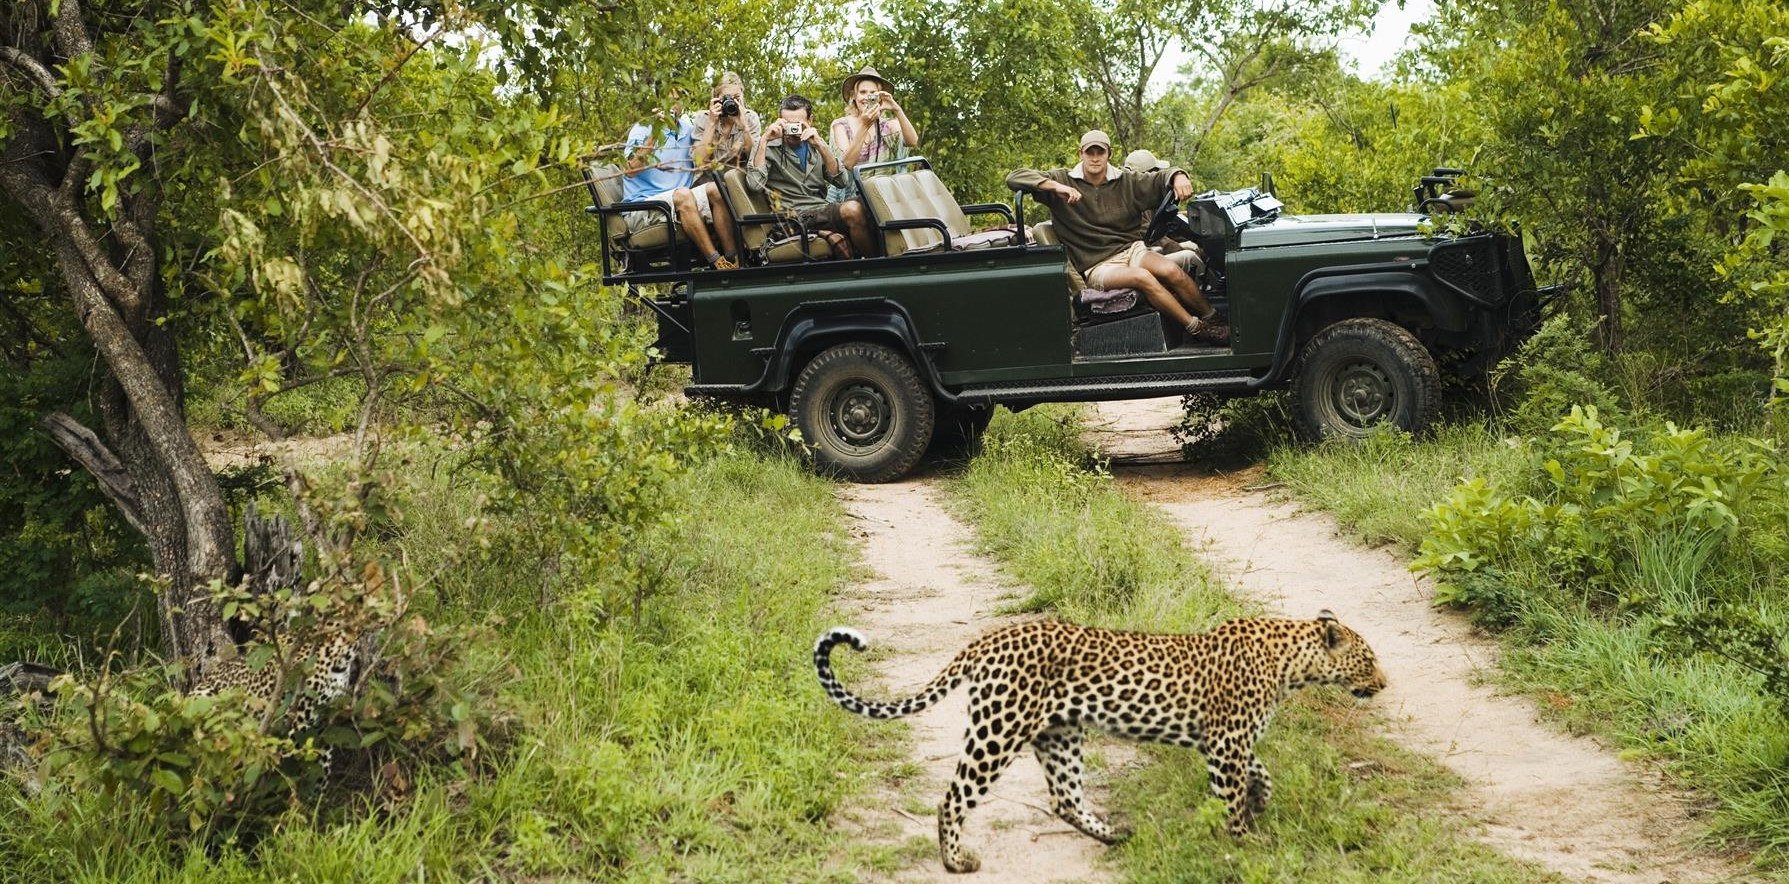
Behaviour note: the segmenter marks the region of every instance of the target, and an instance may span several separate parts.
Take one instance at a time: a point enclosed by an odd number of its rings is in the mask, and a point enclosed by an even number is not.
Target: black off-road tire
[[[789,414],[811,448],[819,472],[857,482],[878,483],[895,480],[906,474],[921,457],[932,437],[936,409],[931,393],[907,356],[887,347],[868,343],[849,343],[828,348],[807,363],[798,376],[790,393]]]
[[[979,453],[981,438],[992,420],[994,407],[971,408],[964,406],[939,406],[935,425],[927,452],[929,457],[947,460],[968,459]]]
[[[1394,323],[1374,318],[1356,318],[1335,323],[1320,331],[1304,346],[1294,386],[1294,416],[1299,435],[1308,442],[1330,437],[1362,438],[1376,425],[1388,422],[1417,436],[1426,432],[1435,420],[1440,400],[1440,376],[1432,356],[1410,332]]]

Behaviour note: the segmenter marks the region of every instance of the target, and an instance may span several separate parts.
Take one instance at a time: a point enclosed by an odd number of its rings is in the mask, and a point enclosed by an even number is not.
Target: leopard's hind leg
[[[965,748],[957,763],[952,781],[938,810],[939,841],[943,864],[950,872],[973,872],[980,868],[980,859],[962,845],[962,829],[968,810],[977,806],[987,795],[994,783],[1038,731],[1040,702],[1035,698],[1022,696],[1023,684],[1009,692],[1009,685],[1000,683],[973,685],[969,695],[970,725],[966,731]]]
[[[1040,733],[1032,740],[1036,755],[1042,765],[1057,815],[1087,835],[1109,844],[1123,840],[1126,836],[1090,810],[1084,803],[1083,786],[1084,767],[1082,757],[1083,729],[1073,724],[1054,727]]]

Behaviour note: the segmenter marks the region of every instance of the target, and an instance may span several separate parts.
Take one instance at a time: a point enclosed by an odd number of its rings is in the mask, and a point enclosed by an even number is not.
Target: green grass
[[[830,489],[790,459],[740,456],[703,464],[677,486],[679,522],[642,539],[648,554],[667,560],[672,588],[646,602],[638,622],[627,616],[604,626],[572,623],[556,599],[579,588],[559,585],[540,564],[495,554],[464,554],[437,586],[443,595],[428,604],[440,622],[477,621],[493,607],[509,614],[491,643],[470,648],[463,678],[498,684],[495,703],[513,717],[512,734],[487,771],[473,778],[427,768],[409,793],[374,808],[353,805],[292,814],[256,844],[174,850],[133,812],[93,795],[36,796],[9,782],[0,801],[0,879],[99,881],[585,880],[854,881],[898,863],[901,847],[854,843],[827,821],[867,783],[888,743],[864,722],[840,715],[812,684],[808,648],[832,593],[847,580],[852,557]],[[477,549],[477,534],[465,521],[476,494],[441,479],[414,490],[405,525],[420,547]],[[524,530],[527,519],[501,515],[497,532]]]
[[[1371,735],[1366,712],[1338,691],[1302,691],[1285,704],[1259,747],[1276,781],[1274,800],[1252,834],[1238,841],[1223,832],[1223,808],[1208,794],[1203,758],[1195,751],[1166,748],[1146,750],[1153,763],[1117,780],[1112,810],[1134,827],[1135,836],[1110,854],[1125,877],[1138,881],[1436,881],[1527,882],[1546,879],[1538,870],[1508,859],[1463,836],[1457,821],[1444,812],[1457,781],[1439,766]],[[1253,609],[1228,593],[1180,539],[1179,529],[1159,512],[1124,495],[1103,473],[1089,470],[1073,409],[1036,409],[995,419],[982,454],[949,485],[953,504],[975,527],[979,547],[1037,593],[1025,604],[1078,622],[1157,631],[1193,631]]]
[[[1406,435],[1389,430],[1374,434],[1362,443],[1334,439],[1318,446],[1280,446],[1268,454],[1269,473],[1303,500],[1330,511],[1351,535],[1368,544],[1392,544],[1413,553],[1426,531],[1425,509],[1446,497],[1460,480],[1480,476],[1494,482],[1510,479],[1528,466],[1526,456],[1504,439],[1478,425],[1448,425],[1437,429],[1431,439],[1419,443]]]
[[[1626,758],[1654,758],[1682,784],[1701,790],[1715,811],[1709,817],[1713,838],[1756,850],[1758,865],[1781,871],[1789,861],[1789,723],[1753,673],[1715,657],[1662,653],[1657,631],[1661,611],[1695,609],[1712,596],[1733,600],[1783,634],[1789,630],[1782,552],[1789,540],[1767,514],[1738,531],[1710,558],[1673,535],[1640,544],[1616,565],[1617,584],[1596,594],[1561,576],[1539,556],[1521,555],[1491,563],[1496,567],[1471,582],[1487,621],[1502,628],[1503,653],[1496,678],[1505,686],[1537,698],[1537,710],[1571,731],[1597,734],[1614,743]],[[1413,554],[1427,528],[1422,512],[1449,496],[1457,477],[1478,476],[1520,495],[1534,486],[1532,456],[1481,428],[1453,426],[1422,442],[1391,436],[1364,444],[1276,450],[1270,468],[1304,503],[1332,511],[1354,534],[1369,541],[1392,541]]]

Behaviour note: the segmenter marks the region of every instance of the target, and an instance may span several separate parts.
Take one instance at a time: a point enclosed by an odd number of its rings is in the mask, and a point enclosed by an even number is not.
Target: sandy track
[[[1104,404],[1097,409],[1092,436],[1096,444],[1114,453],[1115,471],[1130,491],[1165,511],[1237,589],[1290,616],[1306,617],[1326,607],[1368,638],[1380,656],[1391,686],[1376,699],[1389,737],[1436,758],[1467,781],[1459,811],[1483,840],[1510,855],[1528,859],[1572,879],[1603,882],[1684,882],[1740,880],[1741,867],[1696,850],[1685,842],[1698,831],[1685,797],[1662,787],[1653,774],[1622,763],[1611,751],[1590,738],[1570,737],[1539,722],[1529,699],[1501,696],[1477,682],[1477,671],[1494,663],[1497,648],[1459,616],[1431,608],[1432,586],[1409,573],[1403,560],[1384,550],[1364,549],[1338,536],[1333,520],[1246,490],[1247,479],[1214,480],[1180,467],[1122,465],[1160,463],[1158,454],[1175,448],[1165,429],[1177,415],[1176,400]]]
[[[873,573],[847,592],[839,605],[838,622],[856,627],[883,656],[878,662],[876,684],[848,685],[869,698],[909,697],[941,670],[970,639],[1013,618],[995,617],[994,610],[1018,591],[999,583],[996,565],[969,550],[970,530],[940,506],[934,489],[923,480],[897,484],[842,487],[840,493],[862,543],[862,561]],[[1048,793],[1036,758],[1027,752],[999,779],[986,802],[969,813],[965,843],[981,855],[983,870],[972,878],[978,884],[1112,880],[1112,875],[1096,862],[1106,847],[1076,831],[1047,811]],[[912,758],[925,772],[919,791],[929,808],[942,796],[965,738],[966,691],[961,687],[941,703],[914,717]],[[896,881],[969,881],[946,873],[937,857],[935,818],[885,789],[870,798],[857,820],[868,830],[894,828],[902,838],[921,836],[933,847],[924,861],[898,875]],[[1114,743],[1093,740],[1089,749],[1114,763],[1130,755]],[[1103,776],[1095,771],[1089,775],[1090,797],[1097,809],[1107,807]],[[834,655],[853,653],[842,647]]]

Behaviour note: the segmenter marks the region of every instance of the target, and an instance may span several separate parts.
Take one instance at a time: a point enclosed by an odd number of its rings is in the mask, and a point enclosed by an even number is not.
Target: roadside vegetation
[[[1327,880],[1454,880],[1526,882],[1545,879],[1542,873],[1467,839],[1441,810],[1457,781],[1436,764],[1367,734],[1366,716],[1350,696],[1326,689],[1299,692],[1283,706],[1259,748],[1277,784],[1270,807],[1256,825],[1263,835],[1234,841],[1224,830],[1225,810],[1207,791],[1203,757],[1193,750],[1146,747],[1150,764],[1116,779],[1113,812],[1136,829],[1133,838],[1110,853],[1127,879],[1141,881],[1259,881],[1311,877]],[[1043,407],[996,417],[981,453],[948,485],[953,503],[974,527],[978,546],[1035,593],[1013,606],[1104,627],[1158,631],[1196,631],[1254,610],[1229,594],[1179,539],[1178,529],[1158,513],[1121,492],[1082,442],[1078,413],[1070,408]]]
[[[1515,359],[1510,384],[1520,397],[1503,416],[1449,425],[1423,441],[1386,431],[1357,444],[1275,447],[1268,469],[1304,502],[1330,511],[1363,542],[1395,544],[1436,581],[1436,603],[1460,607],[1505,643],[1497,678],[1535,698],[1542,712],[1573,730],[1609,737],[1630,757],[1655,759],[1680,781],[1710,796],[1714,835],[1756,850],[1761,865],[1782,869],[1789,855],[1789,641],[1789,475],[1783,468],[1784,414],[1752,405],[1704,413],[1703,419],[1726,430],[1676,424],[1669,403],[1623,393],[1620,380],[1633,370],[1584,358],[1558,322]]]
[[[854,844],[824,823],[851,795],[878,742],[871,728],[833,709],[812,684],[808,650],[831,594],[846,578],[851,556],[828,485],[790,458],[738,452],[706,459],[664,489],[678,517],[657,523],[630,548],[654,577],[642,585],[621,572],[567,574],[532,513],[494,511],[483,502],[486,482],[437,449],[417,449],[398,485],[405,516],[382,542],[392,554],[430,557],[415,564],[440,574],[415,603],[416,615],[465,642],[464,652],[446,675],[477,728],[471,748],[447,764],[409,765],[404,757],[338,753],[339,776],[302,803],[226,830],[189,831],[183,818],[170,838],[152,794],[70,787],[71,767],[38,783],[7,779],[0,805],[0,867],[19,880],[114,881],[357,880],[590,878],[624,880],[860,880],[891,861],[882,847]],[[785,541],[775,545],[738,541],[767,532]]]

